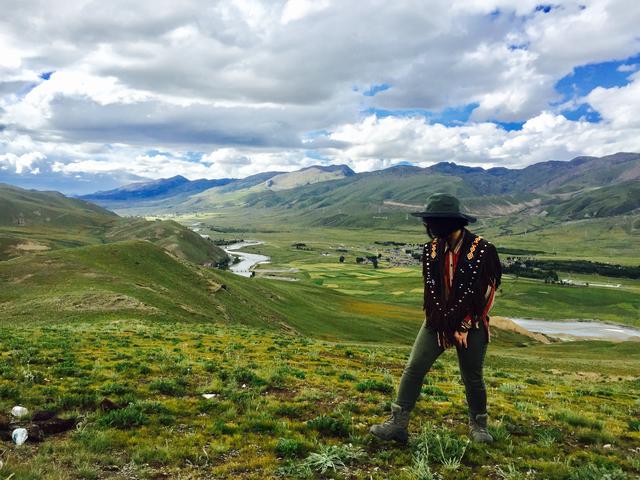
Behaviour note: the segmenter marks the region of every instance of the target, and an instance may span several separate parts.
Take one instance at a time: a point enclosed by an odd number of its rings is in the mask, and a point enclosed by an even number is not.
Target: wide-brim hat
[[[476,222],[476,217],[463,213],[460,207],[460,202],[455,196],[444,193],[434,193],[427,199],[427,203],[425,207],[425,211],[419,212],[412,212],[411,215],[425,219],[428,218],[459,218],[467,220],[470,224]]]

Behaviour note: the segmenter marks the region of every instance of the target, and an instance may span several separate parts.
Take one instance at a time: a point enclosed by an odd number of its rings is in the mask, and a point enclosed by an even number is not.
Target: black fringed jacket
[[[467,314],[471,314],[473,318],[478,318],[482,315],[485,304],[484,294],[489,284],[493,283],[496,289],[500,286],[502,270],[496,247],[480,236],[474,234],[465,228],[459,256],[453,278],[453,285],[449,297],[445,299],[444,273],[445,263],[445,239],[436,239],[425,244],[422,255],[424,290],[423,308],[427,318],[427,325],[435,330],[448,346],[454,343],[453,335]]]

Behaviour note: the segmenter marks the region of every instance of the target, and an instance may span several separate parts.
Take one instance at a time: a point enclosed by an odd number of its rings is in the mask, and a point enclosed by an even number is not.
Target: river
[[[237,256],[241,258],[240,262],[234,264],[230,264],[229,268],[232,272],[242,276],[249,277],[251,276],[251,267],[261,263],[270,263],[270,257],[257,254],[239,251],[239,249],[249,246],[259,245],[265,243],[261,241],[243,241],[226,246],[223,250],[231,256]]]
[[[598,339],[619,341],[628,340],[632,337],[640,337],[640,329],[631,327],[594,321],[554,321],[506,317],[515,323],[532,332],[536,332],[567,340],[580,339]],[[270,263],[270,257],[258,254],[239,251],[245,247],[263,244],[263,241],[243,241],[226,246],[225,250],[229,255],[241,257],[241,261],[230,265],[229,269],[234,273],[250,278],[252,272],[251,268],[258,264],[265,263]],[[283,277],[282,280],[297,280]]]
[[[640,329],[632,327],[595,321],[555,321],[504,317],[510,319],[515,323],[532,332],[542,333],[552,337],[556,337],[569,340],[574,339],[596,339],[620,341],[629,340],[633,337],[640,339]]]

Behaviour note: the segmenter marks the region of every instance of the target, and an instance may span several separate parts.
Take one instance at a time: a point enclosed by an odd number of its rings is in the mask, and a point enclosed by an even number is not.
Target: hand
[[[454,331],[454,338],[458,344],[458,345],[462,347],[467,348],[467,338],[468,332],[460,332],[456,331],[455,333]]]

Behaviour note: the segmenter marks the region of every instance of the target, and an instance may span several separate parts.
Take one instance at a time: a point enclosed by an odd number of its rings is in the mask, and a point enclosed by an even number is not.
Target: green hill
[[[19,403],[33,413],[20,424],[28,426],[30,437],[24,446],[4,450],[2,474],[11,479],[114,478],[323,478],[321,459],[344,460],[349,479],[411,480],[427,468],[447,478],[519,478],[534,470],[538,478],[634,478],[640,471],[634,450],[640,438],[637,422],[640,360],[636,342],[583,342],[543,345],[513,332],[495,332],[486,359],[485,370],[493,445],[466,444],[466,403],[455,352],[449,350],[437,360],[426,379],[410,425],[412,440],[406,448],[378,443],[367,432],[370,425],[385,419],[420,321],[418,309],[360,300],[317,286],[246,278],[184,262],[147,241],[128,241],[38,253],[0,262],[0,359],[0,411],[6,412]],[[0,413],[0,434],[7,438],[10,419]],[[439,445],[447,447],[426,460],[418,455],[428,447],[435,452]],[[52,433],[52,425],[62,425],[67,431]]]
[[[369,302],[318,286],[300,283],[244,278],[229,272],[198,266],[167,254],[165,250],[146,241],[121,242],[32,254],[0,263],[0,302],[3,321],[10,322],[22,321],[51,324],[61,321],[105,320],[123,317],[173,322],[182,321],[219,321],[257,326],[300,333],[326,339],[341,340],[410,343],[422,314],[418,307],[405,307]],[[525,337],[505,335],[504,339],[507,343],[523,341]]]
[[[605,217],[640,211],[640,180],[630,180],[618,184],[599,187],[594,187],[578,192],[567,199],[559,202],[550,202],[544,206],[550,216],[571,219]]]
[[[223,250],[189,229],[173,221],[149,221],[139,218],[123,218],[108,210],[83,200],[69,198],[57,192],[43,192],[32,190],[26,190],[6,185],[0,185],[0,260],[16,257],[33,252],[50,250],[133,239],[144,239],[164,248],[173,254],[196,263],[225,264],[229,258]]]
[[[116,218],[116,214],[97,205],[81,200],[69,198],[58,192],[49,192],[33,190],[27,190],[5,184],[0,184],[0,226],[21,226],[52,225],[58,227],[71,227],[79,225],[90,227],[99,226]]]

